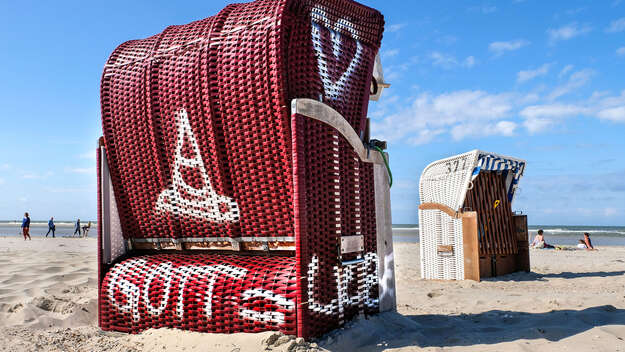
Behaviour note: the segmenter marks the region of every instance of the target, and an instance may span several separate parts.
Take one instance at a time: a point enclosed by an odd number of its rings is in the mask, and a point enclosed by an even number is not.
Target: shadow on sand
[[[331,351],[381,351],[385,349],[413,346],[418,347],[442,347],[469,346],[479,344],[494,344],[521,340],[546,339],[550,341],[558,341],[578,334],[596,327],[608,325],[625,325],[625,310],[606,305],[593,307],[581,310],[558,310],[542,313],[530,313],[510,311],[493,310],[477,314],[445,315],[422,315],[406,316],[393,312],[389,312],[351,322],[345,330],[328,334],[319,341],[319,345]],[[625,336],[615,335],[615,339],[624,343]]]
[[[485,278],[481,281],[519,281],[517,282],[526,281],[548,281],[545,279],[553,278],[572,279],[579,278],[602,277],[612,277],[625,275],[625,271],[599,271],[597,272],[567,272],[543,274],[532,272],[518,272],[501,276],[489,278]]]

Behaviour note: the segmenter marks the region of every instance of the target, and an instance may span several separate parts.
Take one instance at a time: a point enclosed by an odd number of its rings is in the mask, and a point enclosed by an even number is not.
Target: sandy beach
[[[345,328],[308,343],[275,333],[223,335],[193,333],[167,329],[150,330],[138,335],[104,332],[97,328],[97,271],[95,239],[39,238],[26,242],[17,237],[0,237],[0,344],[4,351],[201,351],[256,351],[263,350],[286,351],[321,350],[338,351],[449,351],[625,351],[625,247],[603,247],[597,252],[538,250],[531,251],[532,273],[517,273],[478,283],[470,281],[459,282],[425,281],[420,279],[418,243],[396,243],[396,259],[398,298],[398,312],[383,314],[350,322]]]

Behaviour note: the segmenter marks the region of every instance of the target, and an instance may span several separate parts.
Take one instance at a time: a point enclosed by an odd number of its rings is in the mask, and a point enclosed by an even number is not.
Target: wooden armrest
[[[363,162],[379,164],[384,165],[384,161],[380,153],[374,151],[369,153],[358,135],[344,117],[331,107],[321,102],[306,98],[300,98],[291,100],[291,115],[299,114],[317,120],[326,124],[337,130],[348,142],[353,148]]]
[[[461,211],[456,211],[449,207],[445,205],[438,203],[421,203],[418,208],[421,210],[439,210],[444,212],[450,216],[457,219],[462,218],[463,214]]]

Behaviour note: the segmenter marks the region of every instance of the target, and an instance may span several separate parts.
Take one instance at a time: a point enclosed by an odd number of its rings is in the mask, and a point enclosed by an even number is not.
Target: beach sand
[[[420,351],[625,351],[625,247],[605,247],[596,252],[535,250],[531,251],[532,272],[513,274],[480,282],[465,281],[461,282],[425,281],[420,279],[418,243],[396,243],[396,259],[398,298],[398,312],[382,314],[349,322],[346,327],[310,343],[269,332],[260,334],[205,334],[166,329],[150,330],[138,335],[104,332],[97,329],[97,271],[95,239],[36,238],[28,243],[17,237],[0,237],[0,350],[12,351],[255,351],[264,350],[285,351],[320,350],[341,351],[380,351],[387,350]]]

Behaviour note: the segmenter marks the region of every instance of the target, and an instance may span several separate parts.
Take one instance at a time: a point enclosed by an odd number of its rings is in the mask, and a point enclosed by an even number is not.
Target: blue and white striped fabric
[[[489,171],[513,172],[513,178],[508,190],[508,197],[511,202],[518,185],[518,183],[523,174],[526,162],[507,159],[491,154],[481,154],[478,159],[477,166],[473,169],[472,180],[474,180],[482,170]]]

